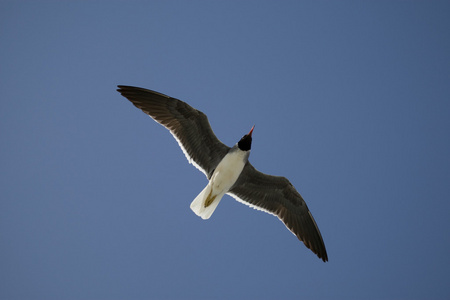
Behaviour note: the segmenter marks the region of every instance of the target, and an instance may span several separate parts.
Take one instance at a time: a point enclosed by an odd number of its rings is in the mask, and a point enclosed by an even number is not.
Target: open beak
[[[252,132],[253,132],[255,125],[253,125],[253,126],[248,134],[250,136],[252,136]]]

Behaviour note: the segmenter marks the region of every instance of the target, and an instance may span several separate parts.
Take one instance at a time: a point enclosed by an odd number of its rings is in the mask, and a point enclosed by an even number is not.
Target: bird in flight
[[[256,170],[248,160],[251,148],[254,127],[231,148],[222,143],[215,135],[205,114],[182,101],[154,91],[138,87],[119,85],[117,91],[157,122],[167,128],[176,140],[190,163],[204,173],[209,181],[207,185],[193,201],[190,206],[194,213],[204,219],[209,219],[222,198],[226,193],[238,201],[258,210],[261,210],[278,217],[293,234],[309,249],[325,262],[329,260],[321,234],[315,221],[304,200],[291,183],[284,177],[268,175]]]

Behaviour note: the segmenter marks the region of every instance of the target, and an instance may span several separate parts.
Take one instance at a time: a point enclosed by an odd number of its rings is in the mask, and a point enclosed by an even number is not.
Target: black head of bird
[[[238,145],[239,149],[243,151],[247,151],[251,150],[252,138],[252,134],[255,126],[253,126],[248,134],[244,135],[240,140],[238,143]]]

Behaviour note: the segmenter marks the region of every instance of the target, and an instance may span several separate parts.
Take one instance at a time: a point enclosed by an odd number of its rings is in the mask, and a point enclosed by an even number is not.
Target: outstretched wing
[[[204,173],[209,179],[217,165],[226,154],[230,148],[222,143],[215,135],[212,130],[206,115],[200,111],[193,108],[186,103],[182,101],[154,91],[136,87],[119,85],[117,91],[157,122],[167,128],[177,141],[189,162],[191,163]]]
[[[229,194],[239,201],[256,209],[264,211],[277,216],[286,226],[291,232],[320,258],[325,262],[328,261],[327,253],[325,247],[321,234],[315,221],[304,200],[291,183],[285,177],[273,176],[257,171],[248,161],[240,176],[233,187],[230,189]]]

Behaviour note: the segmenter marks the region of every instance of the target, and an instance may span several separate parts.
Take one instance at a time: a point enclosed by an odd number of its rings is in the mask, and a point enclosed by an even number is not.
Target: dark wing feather
[[[166,127],[176,139],[190,163],[192,163],[204,173],[209,179],[217,165],[230,149],[217,138],[212,130],[206,115],[200,111],[193,108],[186,103],[182,101],[154,91],[136,87],[118,85],[118,91],[138,108],[147,114],[157,122]]]
[[[230,194],[239,201],[254,208],[262,210],[277,216],[281,220],[291,232],[320,258],[325,262],[328,261],[326,249],[320,232],[315,221],[304,200],[291,183],[284,177],[274,176],[268,175],[258,171],[248,162],[235,184],[230,190]]]

